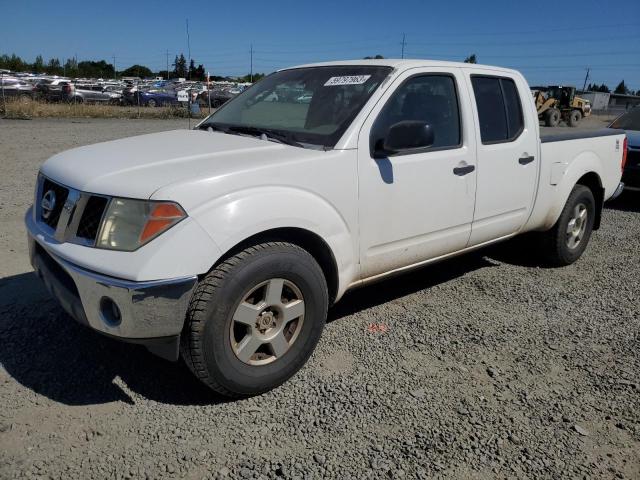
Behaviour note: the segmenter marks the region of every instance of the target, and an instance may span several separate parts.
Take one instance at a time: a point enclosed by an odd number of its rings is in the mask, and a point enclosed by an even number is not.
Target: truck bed
[[[556,142],[561,141],[581,139],[598,137],[625,134],[624,130],[607,128],[592,130],[559,129],[553,128],[545,129],[541,127],[540,138],[542,143]]]

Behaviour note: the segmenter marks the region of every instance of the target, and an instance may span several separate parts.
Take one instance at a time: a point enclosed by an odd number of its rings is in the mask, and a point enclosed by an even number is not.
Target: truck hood
[[[205,179],[263,167],[267,164],[277,163],[320,153],[319,152],[244,136],[196,130],[176,130],[133,137],[76,148],[56,155],[47,160],[41,169],[42,173],[53,180],[68,186],[85,192],[134,198],[150,198],[159,188],[196,178]]]

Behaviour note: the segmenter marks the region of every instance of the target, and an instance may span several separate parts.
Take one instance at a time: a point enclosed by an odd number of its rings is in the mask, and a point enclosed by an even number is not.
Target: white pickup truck
[[[535,106],[524,77],[516,71],[488,66],[420,60],[374,60],[315,64],[277,71],[236,97],[191,130],[169,131],[81,147],[54,156],[44,163],[38,176],[34,205],[25,215],[32,263],[39,277],[72,317],[97,331],[122,340],[144,344],[152,352],[175,361],[181,355],[197,377],[221,394],[238,397],[262,393],[286,381],[306,362],[320,338],[329,306],[338,301],[347,290],[403,271],[473,250],[526,232],[541,231],[540,249],[549,263],[565,266],[579,259],[600,219],[603,202],[618,194],[626,147],[625,134],[620,130],[575,131],[551,137],[541,136]]]

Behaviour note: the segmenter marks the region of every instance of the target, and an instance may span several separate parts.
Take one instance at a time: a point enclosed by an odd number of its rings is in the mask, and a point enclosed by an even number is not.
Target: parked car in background
[[[636,107],[618,117],[610,126],[610,128],[622,129],[626,131],[628,144],[628,149],[626,163],[623,174],[622,180],[625,185],[625,189],[640,191],[640,105]]]
[[[57,78],[55,79],[42,79],[35,84],[34,93],[36,98],[48,101],[60,101],[62,98],[62,86],[71,81],[67,78]]]
[[[209,94],[211,97],[211,107],[218,108],[237,95],[237,93],[233,93],[232,90],[226,89],[214,89],[209,92],[205,91],[201,92],[198,96],[198,100],[201,105],[207,106],[209,101]]]
[[[33,85],[15,78],[7,78],[3,77],[0,81],[0,85],[3,90],[3,95],[7,98],[12,98],[24,101],[33,98]]]
[[[174,92],[158,91],[143,91],[137,90],[133,92],[131,103],[135,104],[139,104],[143,106],[153,107],[164,106],[178,105],[179,103]]]
[[[107,90],[105,86],[94,84],[74,84],[69,82],[62,85],[62,99],[69,102],[82,103],[86,102],[91,103],[102,103],[119,104],[121,100],[122,94],[117,92]]]

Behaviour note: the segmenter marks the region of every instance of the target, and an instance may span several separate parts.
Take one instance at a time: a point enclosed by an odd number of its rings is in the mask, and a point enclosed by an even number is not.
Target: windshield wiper
[[[219,131],[225,133],[230,133],[229,129],[220,125],[216,124],[205,124],[200,127],[200,129],[203,129],[213,131]]]
[[[269,129],[249,126],[227,126],[228,131],[233,132],[251,134],[249,135],[263,136],[270,140],[289,145],[301,148],[306,148],[302,144],[292,139],[290,135]]]

